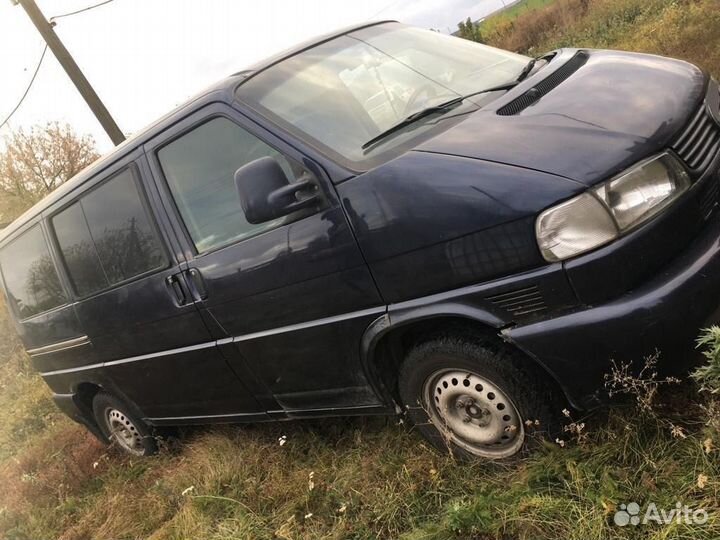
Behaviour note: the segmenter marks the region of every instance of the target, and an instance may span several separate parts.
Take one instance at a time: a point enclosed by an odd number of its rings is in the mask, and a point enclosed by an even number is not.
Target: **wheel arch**
[[[90,382],[81,382],[74,387],[74,395],[75,401],[83,410],[85,413],[85,406],[92,415],[92,402],[94,398],[99,392],[103,391],[103,388],[99,384]]]
[[[465,305],[445,304],[441,306],[427,306],[409,311],[389,312],[375,320],[364,333],[361,345],[361,355],[366,372],[370,374],[383,398],[396,405],[400,403],[397,388],[397,378],[401,364],[409,350],[420,343],[448,334],[471,335],[513,348],[548,375],[557,385],[560,391],[573,406],[575,401],[564,384],[560,380],[543,362],[508,339],[502,331],[508,324],[489,312]]]
[[[93,400],[98,393],[103,391],[103,388],[98,384],[90,382],[81,382],[74,387],[74,391],[72,395],[72,400],[83,418],[83,423],[97,438],[106,443],[110,443],[98,425],[93,412]]]
[[[109,381],[103,378],[98,379],[92,378],[79,380],[72,385],[72,399],[75,405],[82,415],[84,420],[84,424],[97,436],[102,440],[106,440],[96,420],[93,410],[93,401],[98,394],[102,393],[106,393],[114,397],[122,402],[129,412],[144,421],[144,414],[140,409],[124,392]]]

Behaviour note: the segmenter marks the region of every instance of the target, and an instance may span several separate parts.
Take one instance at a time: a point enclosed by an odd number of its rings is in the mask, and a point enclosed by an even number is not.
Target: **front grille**
[[[545,302],[537,286],[533,286],[488,297],[487,298],[490,302],[514,315],[523,315],[543,311],[547,309]]]
[[[704,187],[703,185],[698,199],[703,219],[709,218],[720,204],[720,180],[715,178],[710,178]]]
[[[705,173],[720,150],[720,126],[713,118],[709,112],[707,102],[705,102],[692,118],[690,122],[671,146],[676,153],[684,162],[694,175],[699,176]],[[717,91],[716,85],[712,91]]]

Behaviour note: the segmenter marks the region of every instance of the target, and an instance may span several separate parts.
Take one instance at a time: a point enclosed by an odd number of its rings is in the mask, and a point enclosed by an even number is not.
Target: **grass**
[[[620,502],[655,502],[660,508],[673,508],[677,500],[696,508],[720,508],[720,464],[716,447],[720,442],[717,426],[704,424],[705,412],[691,400],[677,410],[646,414],[631,406],[591,417],[580,438],[569,434],[563,446],[549,442],[533,455],[514,464],[477,463],[464,465],[435,452],[396,419],[343,419],[315,422],[197,429],[184,434],[182,446],[173,445],[156,458],[140,459],[125,457],[100,445],[80,427],[52,412],[44,416],[44,428],[36,429],[31,407],[15,413],[12,432],[25,421],[33,428],[19,436],[3,434],[4,459],[0,463],[0,481],[4,490],[0,511],[0,530],[7,539],[59,538],[64,539],[148,538],[157,539],[305,538],[516,539],[713,538],[720,536],[720,521],[714,516],[703,526],[677,525],[620,529],[612,525],[611,517]],[[707,478],[701,489],[697,484],[701,474]]]
[[[555,0],[522,0],[509,7],[486,18],[481,24],[481,30],[485,33],[492,33],[495,28],[499,25],[503,25],[511,21],[524,14],[527,14],[539,8],[544,7],[553,2]]]
[[[562,47],[584,47],[617,49],[651,53],[681,58],[696,64],[720,77],[720,5],[717,0],[556,0],[550,4],[494,25],[492,31],[487,33],[489,44],[529,54],[536,54]]]
[[[709,360],[694,384],[669,385],[646,407],[648,382],[633,386],[640,400],[575,421],[561,444],[545,443],[535,454],[512,464],[480,463],[462,464],[432,450],[411,430],[394,418],[348,419],[187,430],[180,445],[170,440],[161,455],[147,459],[128,458],[99,444],[92,436],[56,411],[43,381],[32,371],[5,318],[0,321],[0,537],[11,539],[59,538],[65,540],[106,539],[306,539],[377,538],[423,540],[470,538],[479,540],[648,538],[653,540],[720,538],[720,431],[717,396],[720,383],[720,329],[712,329],[704,340]],[[720,74],[720,18],[717,1],[603,0],[558,0],[499,20],[491,40],[518,50],[539,52],[566,45],[624,48],[680,56]],[[712,511],[708,523],[699,526],[678,523],[619,528],[611,522],[618,505],[633,501],[672,510],[677,502]]]

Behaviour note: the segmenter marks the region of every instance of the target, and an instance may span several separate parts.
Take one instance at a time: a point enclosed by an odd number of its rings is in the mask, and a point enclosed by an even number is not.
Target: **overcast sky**
[[[502,6],[504,0],[355,0],[351,2],[336,0],[116,0],[104,6],[75,16],[58,19],[56,30],[124,132],[133,133],[212,83],[261,59],[311,37],[366,20],[390,19],[447,32],[456,30],[457,22],[469,16],[477,20]],[[52,54],[49,50],[28,97],[8,125],[13,128],[54,120],[68,122],[79,132],[93,135],[102,153],[112,148],[111,143]],[[0,122],[10,112],[26,87],[45,44],[21,7],[12,5],[11,0],[0,0]],[[100,0],[37,0],[46,17],[81,9]],[[0,134],[8,134],[7,125]]]

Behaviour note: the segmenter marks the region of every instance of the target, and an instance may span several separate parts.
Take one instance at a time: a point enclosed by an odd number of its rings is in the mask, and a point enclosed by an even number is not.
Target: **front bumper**
[[[612,361],[631,361],[639,367],[649,355],[660,352],[660,369],[665,373],[682,373],[697,356],[695,342],[701,329],[720,321],[720,215],[716,215],[706,225],[700,235],[653,278],[615,300],[558,317],[504,330],[505,337],[543,364],[562,386],[572,405],[582,409],[597,405],[608,395],[604,390],[604,375],[609,373]],[[597,279],[614,279],[611,274]]]

